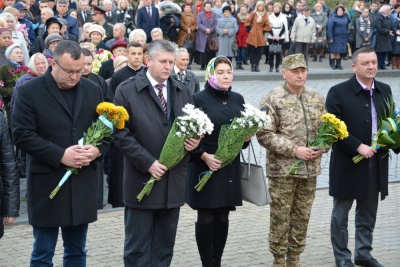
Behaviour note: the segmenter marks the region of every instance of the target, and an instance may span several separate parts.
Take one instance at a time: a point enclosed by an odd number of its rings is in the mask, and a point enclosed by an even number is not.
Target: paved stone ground
[[[236,212],[232,213],[230,220],[230,233],[223,260],[223,265],[235,267],[244,266],[270,266],[273,258],[268,251],[267,237],[269,222],[269,207],[258,207],[245,203],[244,207],[239,207]],[[399,174],[399,156],[391,154],[389,176],[391,183],[389,189],[390,196],[380,204],[374,242],[374,254],[385,267],[400,267],[400,231],[398,226],[400,207],[400,183],[395,182],[400,181]],[[302,258],[305,266],[334,266],[329,235],[329,224],[332,201],[327,192],[328,182],[329,155],[324,155],[322,161],[322,172],[318,179],[318,190],[313,209],[309,229],[307,247]],[[99,220],[90,225],[87,247],[89,251],[88,256],[88,266],[122,266],[123,230],[123,211],[119,209],[112,209],[108,207],[99,212]],[[27,223],[25,192],[25,179],[21,179],[21,215],[16,224],[6,227],[6,235],[0,241],[0,266],[16,267],[29,265],[29,258],[33,240],[31,227]],[[194,223],[196,219],[196,213],[186,206],[182,208],[172,266],[184,267],[201,266],[194,237]],[[277,79],[266,81],[255,80],[248,70],[234,73],[240,77],[240,81],[234,82],[233,90],[242,94],[247,102],[257,106],[262,96],[283,82]],[[308,81],[307,85],[318,91],[325,97],[330,87],[346,79],[333,74],[325,64],[311,63],[310,72],[319,74]],[[382,77],[378,79],[389,84],[392,88],[396,102],[400,104],[400,80],[396,77],[386,77],[384,72]],[[253,140],[257,157],[261,161],[260,165],[265,165],[265,150],[258,145],[257,141]],[[61,239],[54,258],[55,266],[62,266]],[[350,233],[349,248],[354,247],[354,223],[352,215],[349,224]],[[350,66],[349,62],[344,62],[344,69],[342,76],[351,76]],[[280,75],[275,73],[271,74],[266,72],[268,65],[260,65],[262,73],[259,75]],[[202,74],[197,69],[195,73]],[[108,192],[105,188],[105,197]]]

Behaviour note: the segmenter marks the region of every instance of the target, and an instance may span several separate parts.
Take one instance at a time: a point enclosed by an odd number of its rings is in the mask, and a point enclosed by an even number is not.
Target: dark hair
[[[93,59],[93,54],[92,53],[89,49],[82,47],[81,50],[82,50],[82,54],[85,56],[91,56]]]
[[[340,9],[342,9],[343,13],[345,13],[345,8],[343,6],[339,6],[335,8],[335,14],[337,14],[337,11]]]
[[[203,10],[204,8],[207,4],[211,5],[212,8],[212,3],[208,1],[207,1],[203,3]]]
[[[128,49],[131,47],[142,47],[142,46],[139,42],[131,41],[133,42],[129,42],[127,46],[127,50]]]
[[[214,65],[214,70],[219,64],[223,64],[224,63],[229,65],[232,66],[231,62],[225,57],[219,57],[215,60]]]
[[[396,9],[400,7],[400,4],[396,3],[398,4],[395,4],[393,9],[395,10]]]
[[[358,49],[353,53],[352,58],[352,64],[354,64],[354,66],[357,62],[359,54],[366,53],[373,53],[371,52],[375,53],[375,51],[369,47],[363,47]]]
[[[224,13],[226,11],[230,11],[228,12],[232,13],[231,8],[230,6],[225,6],[224,8],[223,6],[222,13]]]
[[[60,58],[65,54],[69,54],[72,59],[74,60],[78,60],[81,58],[82,54],[82,50],[78,43],[74,41],[66,40],[62,40],[57,46],[54,51],[53,59],[56,61]]]

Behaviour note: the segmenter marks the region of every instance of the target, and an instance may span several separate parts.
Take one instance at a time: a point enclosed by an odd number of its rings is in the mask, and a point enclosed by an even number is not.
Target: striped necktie
[[[163,90],[164,84],[159,84],[155,85],[155,86],[158,91],[158,97],[162,106],[164,110],[164,112],[167,112],[167,104],[165,99],[163,95]]]

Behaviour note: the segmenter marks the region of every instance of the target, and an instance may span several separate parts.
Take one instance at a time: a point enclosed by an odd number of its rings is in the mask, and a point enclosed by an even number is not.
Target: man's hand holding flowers
[[[370,158],[374,156],[374,155],[377,151],[373,147],[363,144],[362,144],[357,148],[357,152],[362,156],[365,158]]]
[[[201,158],[207,165],[212,172],[216,171],[221,167],[222,161],[217,159],[216,159],[214,154],[209,154],[205,152],[204,152],[201,157]]]
[[[76,168],[81,168],[85,166],[87,166],[95,159],[99,156],[100,152],[98,148],[92,145],[86,145],[82,146],[78,145],[75,145],[68,147],[65,151],[63,156],[60,162],[66,166]]]

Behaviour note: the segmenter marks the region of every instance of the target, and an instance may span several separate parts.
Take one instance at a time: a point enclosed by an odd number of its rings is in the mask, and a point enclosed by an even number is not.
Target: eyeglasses
[[[54,61],[63,71],[69,75],[71,75],[75,74],[80,75],[83,69],[84,68],[80,69],[82,70],[76,71],[65,69],[56,61],[54,59]]]

